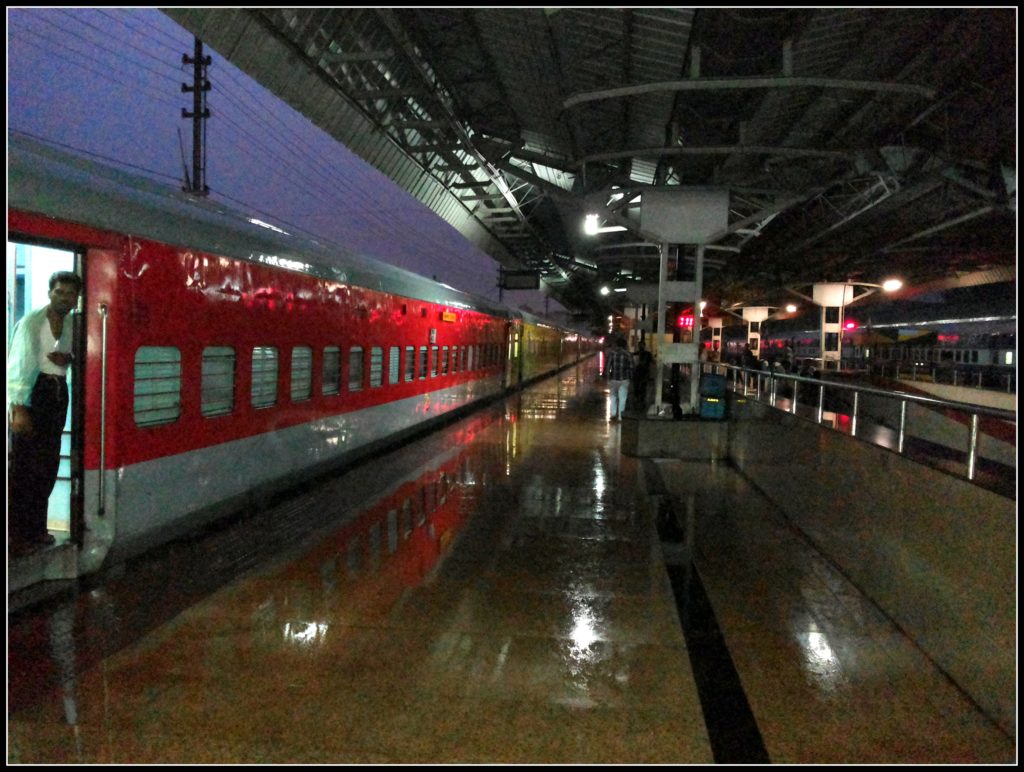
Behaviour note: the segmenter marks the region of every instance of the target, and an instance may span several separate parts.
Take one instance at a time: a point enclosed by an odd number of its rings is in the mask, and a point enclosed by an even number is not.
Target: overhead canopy
[[[164,12],[389,176],[510,270],[538,270],[549,290],[567,307],[602,315],[617,296],[600,297],[600,284],[654,281],[659,252],[640,217],[645,190],[682,186],[711,186],[728,191],[728,223],[708,240],[705,294],[717,303],[776,302],[786,284],[851,280],[875,282],[896,274],[909,286],[1015,265],[1016,11],[1012,8],[710,8],[332,8],[180,9]],[[626,228],[585,235],[583,218],[597,212],[604,228]],[[677,253],[684,269],[690,250]]]

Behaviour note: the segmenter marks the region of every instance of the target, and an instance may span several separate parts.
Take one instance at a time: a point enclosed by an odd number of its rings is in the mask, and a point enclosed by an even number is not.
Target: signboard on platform
[[[641,226],[643,230],[659,238],[663,243],[684,244],[706,244],[712,236],[724,230],[728,226],[729,204],[729,193],[727,189],[692,187],[683,187],[672,190],[649,190],[642,193]]]
[[[657,354],[659,362],[663,364],[691,364],[699,362],[699,344],[695,343],[670,343],[659,346]]]
[[[500,276],[500,285],[503,290],[536,290],[540,288],[540,277],[538,271],[523,270],[521,271],[512,271],[502,270]]]

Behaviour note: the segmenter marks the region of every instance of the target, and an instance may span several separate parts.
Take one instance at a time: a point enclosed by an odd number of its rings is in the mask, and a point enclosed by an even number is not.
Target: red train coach
[[[544,345],[543,362],[510,363],[523,318],[503,307],[344,250],[293,236],[210,202],[28,140],[16,139],[9,145],[9,241],[60,247],[74,253],[75,268],[85,280],[78,314],[72,414],[70,537],[78,546],[79,572],[86,573],[184,533],[220,515],[246,507],[272,491],[288,487],[396,441],[434,421],[540,375],[578,359],[581,346]],[[557,331],[556,337],[577,340],[575,332]]]

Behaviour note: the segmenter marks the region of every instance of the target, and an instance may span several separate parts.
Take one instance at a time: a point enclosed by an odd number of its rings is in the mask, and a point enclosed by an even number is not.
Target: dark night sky
[[[213,114],[207,129],[207,181],[213,197],[292,232],[306,232],[473,293],[497,300],[497,263],[407,193],[213,51],[208,106]],[[192,54],[193,36],[155,9],[8,8],[8,128],[99,156],[178,187],[182,180],[182,149],[191,166],[191,121],[181,118],[181,108],[191,109],[191,95],[180,92],[181,83],[191,82],[191,66],[182,65],[182,54]],[[535,312],[544,309],[541,293],[505,293],[505,304],[528,304]],[[562,308],[552,300],[552,313]]]

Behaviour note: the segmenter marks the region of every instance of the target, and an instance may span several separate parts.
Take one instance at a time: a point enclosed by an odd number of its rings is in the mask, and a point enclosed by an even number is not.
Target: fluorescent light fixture
[[[594,235],[601,233],[623,231],[628,230],[623,226],[615,226],[601,227],[599,224],[599,215],[595,214],[589,214],[585,216],[584,229],[585,233],[589,235]]]
[[[600,289],[600,293],[602,296],[606,296],[610,293],[610,289],[606,286],[602,286]]]
[[[797,306],[791,303],[786,305],[785,310],[785,311],[789,313],[793,313],[797,311]]]
[[[625,292],[629,289],[625,287],[616,287],[615,289],[614,287],[614,292]]]
[[[900,289],[903,285],[901,280],[897,279],[890,279],[883,282],[882,289],[887,292],[893,292]]]

